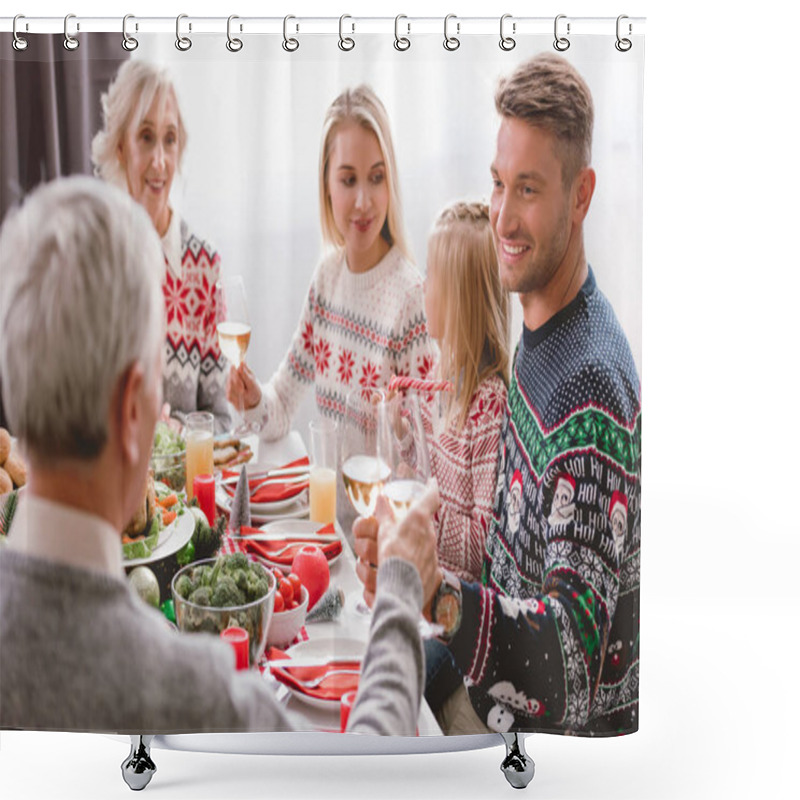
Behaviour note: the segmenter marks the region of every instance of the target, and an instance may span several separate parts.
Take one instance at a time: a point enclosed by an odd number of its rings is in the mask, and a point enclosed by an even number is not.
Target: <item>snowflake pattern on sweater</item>
[[[224,305],[216,288],[220,277],[220,256],[211,245],[191,232],[187,224],[173,212],[170,228],[164,238],[166,268],[162,286],[165,303],[166,331],[163,383],[164,400],[170,404],[172,416],[183,419],[187,413],[197,410],[211,411],[215,417],[215,431],[220,432],[230,427],[231,418],[225,392],[227,362],[219,349],[216,327],[219,319],[224,319]]]
[[[634,732],[638,727],[641,413],[638,375],[626,339],[608,301],[597,288],[592,270],[576,299],[537,331],[525,330],[517,351],[504,421],[492,526],[487,544],[482,584],[463,584],[463,624],[450,645],[470,688],[470,697],[481,719],[497,732],[546,730],[594,736]]]
[[[319,414],[339,421],[343,418],[347,395],[355,388],[384,387],[393,374],[426,377],[434,364],[434,349],[426,327],[421,275],[394,246],[376,266],[364,273],[351,273],[346,265],[343,252],[332,253],[321,262],[313,278],[291,346],[275,374],[262,388],[261,402],[245,414],[247,420],[259,422],[265,439],[277,439],[287,434],[293,417],[305,391],[313,382]]]
[[[422,418],[429,444],[432,474],[437,480],[441,506],[434,517],[438,539],[439,564],[468,582],[480,579],[486,539],[492,517],[501,428],[507,393],[506,385],[500,376],[493,375],[480,383],[471,399],[466,420],[460,431],[453,421],[440,431],[435,423],[440,395],[421,397]]]

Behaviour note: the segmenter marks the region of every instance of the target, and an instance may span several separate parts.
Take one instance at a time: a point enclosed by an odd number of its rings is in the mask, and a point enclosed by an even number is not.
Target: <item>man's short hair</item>
[[[112,393],[119,377],[137,360],[157,378],[157,357],[164,340],[164,304],[160,284],[165,262],[160,242],[146,211],[124,192],[96,178],[76,177],[56,180],[34,191],[19,209],[10,212],[0,232],[0,372],[3,377],[3,401],[11,427],[31,454],[53,459],[91,459],[99,454],[108,438],[108,416]]]
[[[566,59],[555,54],[542,53],[521,64],[510,76],[500,79],[495,95],[495,104],[499,115],[523,120],[533,126],[547,130],[556,138],[558,154],[562,162],[562,175],[565,185],[569,186],[580,169],[590,164],[594,111],[591,93],[584,79]]]

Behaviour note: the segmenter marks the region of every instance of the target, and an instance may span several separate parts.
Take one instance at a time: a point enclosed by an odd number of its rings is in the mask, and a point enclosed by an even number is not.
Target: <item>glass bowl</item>
[[[154,475],[154,479],[168,485],[174,492],[179,492],[184,489],[186,481],[186,449],[176,452],[151,456],[151,465]]]
[[[217,636],[226,629],[233,626],[244,628],[248,632],[249,640],[250,663],[252,667],[259,663],[265,651],[268,633],[273,615],[276,581],[269,569],[265,568],[257,558],[248,557],[249,562],[261,568],[268,581],[269,589],[267,594],[256,600],[238,605],[224,606],[200,605],[181,596],[176,589],[182,575],[192,576],[193,571],[201,567],[213,567],[217,559],[213,558],[191,563],[177,572],[172,579],[171,588],[175,611],[176,623],[179,630],[185,632],[206,632]]]

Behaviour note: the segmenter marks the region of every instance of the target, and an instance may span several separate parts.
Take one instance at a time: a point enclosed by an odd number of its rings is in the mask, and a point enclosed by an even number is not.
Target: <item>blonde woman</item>
[[[394,152],[386,110],[370,87],[362,86],[344,91],[328,109],[323,130],[319,167],[319,185],[322,237],[329,250],[316,270],[289,350],[272,379],[261,387],[247,364],[229,372],[228,397],[238,408],[244,405],[246,421],[261,425],[261,435],[269,440],[285,436],[304,392],[313,383],[320,414],[339,421],[343,417],[347,396],[353,389],[385,386],[393,373],[425,377],[432,367],[434,350],[426,329],[421,276],[412,262],[404,230]]]
[[[166,69],[141,60],[130,60],[123,64],[102,99],[104,125],[92,141],[92,157],[97,175],[125,190],[146,210],[162,242],[165,264],[162,286],[166,307],[167,327],[164,358],[163,387],[165,406],[176,420],[182,421],[186,413],[197,410],[211,411],[215,417],[215,427],[218,432],[230,427],[230,410],[225,397],[225,362],[218,345],[216,326],[223,304],[215,288],[220,275],[220,256],[208,242],[194,233],[170,204],[170,191],[186,148],[187,136],[174,85]]]
[[[496,253],[491,232],[488,205],[459,202],[442,211],[429,238],[425,300],[429,333],[437,342],[442,353],[437,368],[438,377],[453,382],[454,392],[438,394],[421,405],[431,452],[431,469],[438,482],[441,504],[436,516],[440,565],[471,583],[480,580],[486,538],[491,520],[502,422],[506,402],[509,358],[508,349],[508,294],[500,285]]]

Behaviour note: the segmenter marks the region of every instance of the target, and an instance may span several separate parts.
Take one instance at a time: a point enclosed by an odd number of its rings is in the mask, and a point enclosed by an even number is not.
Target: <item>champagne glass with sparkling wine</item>
[[[389,466],[389,476],[383,485],[382,492],[393,511],[396,521],[404,518],[413,504],[424,494],[430,475],[430,464],[428,446],[422,420],[418,397],[416,391],[407,391],[379,404],[378,411],[378,432],[377,455]]]
[[[223,298],[225,311],[224,320],[218,321],[217,330],[220,349],[233,367],[237,368],[244,362],[251,336],[251,328],[246,301],[244,281],[241,275],[234,275],[220,280],[217,285],[218,295]],[[242,416],[244,402],[242,397],[234,408],[239,418],[234,431],[235,435],[244,435],[254,431],[253,427],[245,423]]]
[[[390,475],[390,466],[378,455],[378,409],[385,396],[379,390],[367,388],[355,388],[347,397],[342,425],[342,476],[348,499],[358,515],[365,517],[374,515],[377,501],[384,484]],[[357,611],[364,614],[371,612],[361,596],[356,606]]]
[[[377,448],[378,416],[379,403],[383,400],[383,393],[373,389],[363,389],[359,388],[350,392],[347,398],[343,426],[342,449],[342,471],[344,485],[349,499],[353,507],[358,514],[365,517],[374,515],[377,500],[384,484],[390,475],[390,466],[379,457]]]

